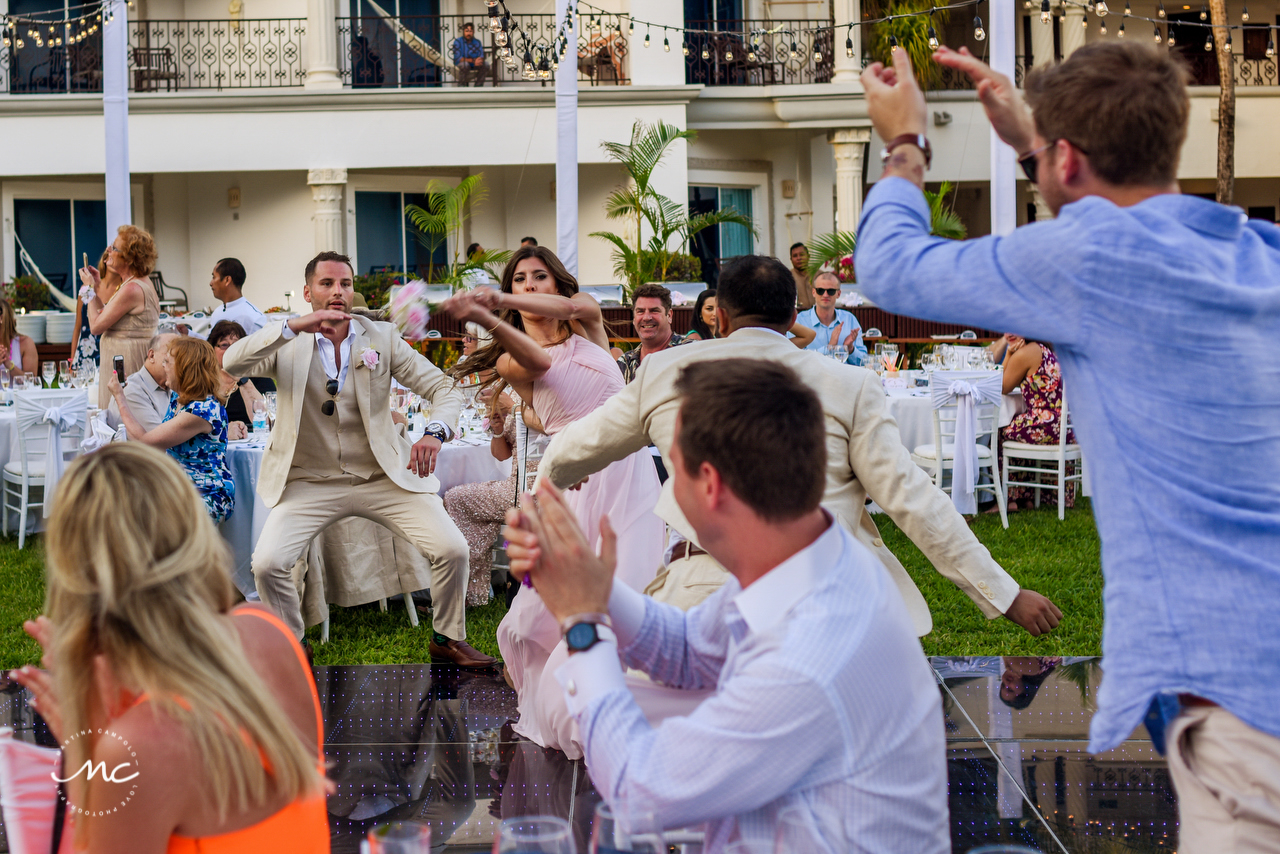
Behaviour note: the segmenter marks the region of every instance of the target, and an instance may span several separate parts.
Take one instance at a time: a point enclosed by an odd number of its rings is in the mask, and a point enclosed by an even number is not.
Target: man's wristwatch
[[[425,426],[424,434],[434,437],[443,444],[447,441],[448,434],[443,424],[437,421],[432,421]]]
[[[880,156],[883,163],[887,163],[894,149],[904,144],[914,145],[920,149],[924,156],[927,170],[931,165],[932,153],[930,143],[924,134],[902,134],[888,141],[882,150]]]
[[[608,615],[603,613],[584,613],[571,616],[560,623],[569,653],[583,652],[591,648],[602,639],[602,630],[612,637],[611,621]]]

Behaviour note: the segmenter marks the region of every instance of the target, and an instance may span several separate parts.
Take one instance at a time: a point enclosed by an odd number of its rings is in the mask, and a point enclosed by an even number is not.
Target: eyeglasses
[[[224,340],[215,345],[214,344],[215,349],[224,351],[230,347],[237,339],[229,339],[231,340],[224,339]]]
[[[325,387],[326,393],[335,399],[331,399],[324,402],[321,407],[321,412],[326,416],[332,416],[336,410],[336,404],[335,400],[339,391],[339,384],[337,379],[329,379],[326,383]]]
[[[827,289],[821,288],[814,288],[816,295],[827,295],[834,296],[839,294],[840,290],[839,288],[831,288]]]
[[[1059,141],[1065,141],[1085,155],[1090,154],[1087,150],[1065,138],[1060,138],[1051,141],[1033,150],[1018,160],[1019,165],[1030,182],[1037,185],[1038,163],[1037,156],[1055,145]]]
[[[114,245],[109,245],[105,251],[110,254],[120,254],[120,250],[114,247]]]

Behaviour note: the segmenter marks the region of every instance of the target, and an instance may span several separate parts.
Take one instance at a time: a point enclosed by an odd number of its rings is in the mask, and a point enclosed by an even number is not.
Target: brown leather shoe
[[[498,660],[492,657],[479,652],[464,641],[456,640],[450,640],[444,645],[437,644],[432,638],[429,643],[429,651],[432,663],[451,663],[457,666],[470,669],[493,668],[498,664]]]

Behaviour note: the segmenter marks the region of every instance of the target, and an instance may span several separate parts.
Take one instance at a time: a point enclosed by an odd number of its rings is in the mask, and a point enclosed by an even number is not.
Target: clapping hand
[[[843,346],[846,351],[853,352],[860,329],[861,328],[855,327],[844,340]]]
[[[891,51],[893,65],[888,67],[878,62],[873,63],[864,70],[861,77],[866,96],[868,113],[881,138],[888,141],[905,134],[924,134],[927,127],[927,111],[924,96],[915,78],[909,56],[903,47],[893,47]]]
[[[43,615],[33,620],[24,621],[23,629],[39,643],[43,651],[41,662],[42,668],[26,666],[12,672],[11,677],[33,694],[29,705],[43,717],[55,739],[62,742],[63,723],[60,708],[55,692],[52,671],[52,623]]]
[[[1001,139],[1022,155],[1034,147],[1035,128],[1033,120],[1013,82],[1006,76],[993,70],[985,63],[973,56],[968,49],[963,47],[958,51],[942,46],[934,54],[934,60],[942,65],[964,72],[975,82],[977,95],[992,125]]]
[[[840,344],[840,336],[844,322],[838,322],[832,330],[828,343],[829,347],[834,348],[838,347]]]
[[[616,536],[606,517],[601,519],[601,551],[597,557],[587,542],[573,514],[564,502],[562,493],[549,483],[539,484],[537,503],[527,492],[521,496],[521,508],[507,511],[507,525],[504,530],[512,575],[522,580],[528,577],[547,607],[558,621],[577,614],[607,612],[616,562]]]

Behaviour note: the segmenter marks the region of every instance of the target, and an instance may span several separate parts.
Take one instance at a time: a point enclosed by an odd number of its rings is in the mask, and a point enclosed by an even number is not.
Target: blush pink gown
[[[582,752],[576,724],[568,712],[554,671],[567,657],[558,625],[534,589],[522,588],[497,630],[498,643],[511,680],[518,693],[520,718],[513,729],[541,746],[562,750],[572,759],[581,758]],[[578,491],[565,491],[566,501],[575,513],[588,541],[598,550],[600,519],[607,516],[618,538],[615,579],[641,592],[660,569],[665,537],[663,523],[653,512],[661,491],[650,452],[646,448],[595,473]],[[553,361],[550,370],[533,385],[533,406],[551,437],[570,423],[596,409],[625,386],[620,370],[608,352],[581,336],[574,335],[564,342],[546,349]]]

